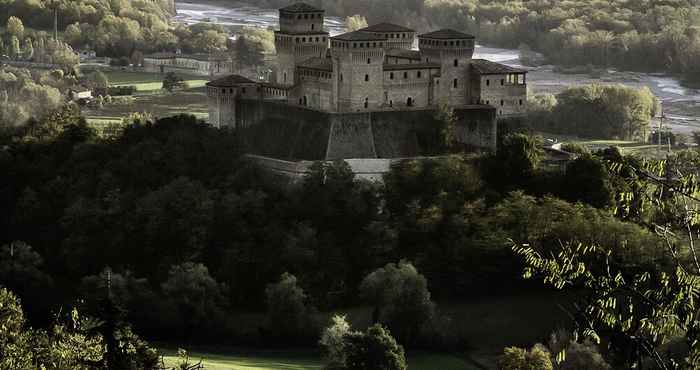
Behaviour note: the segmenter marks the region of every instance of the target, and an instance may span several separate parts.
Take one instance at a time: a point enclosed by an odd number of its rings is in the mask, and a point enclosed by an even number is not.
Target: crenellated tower
[[[446,103],[452,106],[469,104],[469,70],[475,46],[475,37],[455,30],[445,29],[425,34],[419,36],[419,48],[424,63],[438,63],[441,67],[440,77],[436,79],[434,86],[434,95],[437,104]]]
[[[350,112],[377,109],[383,104],[383,66],[385,55],[386,39],[382,36],[366,32],[356,31],[336,36],[331,39],[331,55],[333,62],[333,68],[335,72],[333,87],[335,99],[334,106],[338,112]]]
[[[329,33],[324,30],[324,10],[312,6],[304,3],[298,3],[279,9],[280,30],[275,32],[275,43],[278,59],[278,67],[276,73],[276,84],[290,86],[297,83],[296,66],[300,63],[311,58],[325,56],[328,48],[328,41]]]

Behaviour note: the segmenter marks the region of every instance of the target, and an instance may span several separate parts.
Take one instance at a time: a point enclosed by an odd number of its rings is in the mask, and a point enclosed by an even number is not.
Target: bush
[[[503,354],[498,361],[498,370],[553,370],[553,365],[550,359],[549,351],[542,344],[536,344],[530,351],[516,347],[511,347],[505,348]]]
[[[405,354],[402,346],[397,343],[388,330],[379,325],[374,325],[368,329],[366,333],[353,332],[349,333],[345,336],[346,355],[347,357],[345,370],[404,370],[408,368],[406,363]]]
[[[550,340],[548,344],[554,358],[558,357],[561,352],[562,359],[557,368],[561,370],[577,370],[581,369],[592,370],[609,370],[611,367],[606,362],[600,353],[597,346],[589,341],[579,343],[573,340],[568,332],[563,330],[559,330],[551,335]]]

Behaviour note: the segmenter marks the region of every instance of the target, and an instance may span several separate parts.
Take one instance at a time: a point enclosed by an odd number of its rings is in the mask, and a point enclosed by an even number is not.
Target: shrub
[[[516,347],[511,347],[505,348],[503,354],[498,361],[498,370],[553,370],[553,365],[550,359],[550,353],[542,344],[536,344],[530,351]]]
[[[374,325],[368,329],[366,333],[352,332],[345,335],[346,357],[347,357],[345,370],[403,370],[407,369],[405,354],[402,346],[397,343],[388,330],[379,325]]]

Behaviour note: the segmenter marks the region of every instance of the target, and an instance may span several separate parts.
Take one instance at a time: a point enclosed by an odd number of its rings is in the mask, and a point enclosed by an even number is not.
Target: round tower
[[[444,29],[419,36],[419,47],[424,63],[438,63],[441,67],[441,75],[435,82],[435,90],[434,95],[437,103],[445,103],[454,106],[469,104],[469,96],[468,92],[469,82],[469,66],[474,52],[475,42],[475,37],[464,33],[449,29]]]
[[[312,6],[304,3],[298,3],[279,9],[280,30],[275,32],[275,43],[278,60],[278,67],[276,73],[276,82],[281,85],[290,86],[296,84],[296,65],[310,58],[324,56],[328,48],[328,40],[329,34],[324,29],[324,10]]]
[[[334,95],[336,100],[335,105],[337,111],[344,112],[364,111],[379,108],[383,103],[383,66],[385,55],[386,39],[382,36],[360,31],[354,31],[331,38],[331,54],[335,71],[334,80]]]

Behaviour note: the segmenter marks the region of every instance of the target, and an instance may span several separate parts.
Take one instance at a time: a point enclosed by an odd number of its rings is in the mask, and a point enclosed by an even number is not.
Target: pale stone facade
[[[171,72],[178,72],[196,75],[209,76],[219,76],[231,74],[233,70],[233,62],[230,57],[222,55],[196,54],[164,53],[156,53],[144,56],[143,61],[143,69],[148,72],[162,73]]]
[[[280,9],[280,30],[275,33],[278,66],[272,84],[257,83],[256,96],[238,93],[234,96],[219,91],[237,91],[239,78],[225,78],[210,83],[210,122],[217,126],[241,124],[226,116],[235,114],[235,108],[228,106],[241,99],[276,100],[287,104],[326,112],[339,113],[433,109],[443,105],[453,108],[482,106],[495,108],[497,116],[522,115],[527,98],[526,71],[487,61],[472,59],[475,46],[475,36],[447,29],[416,36],[416,32],[406,27],[387,23],[378,24],[356,31],[332,37],[324,30],[324,11],[302,2]]]

